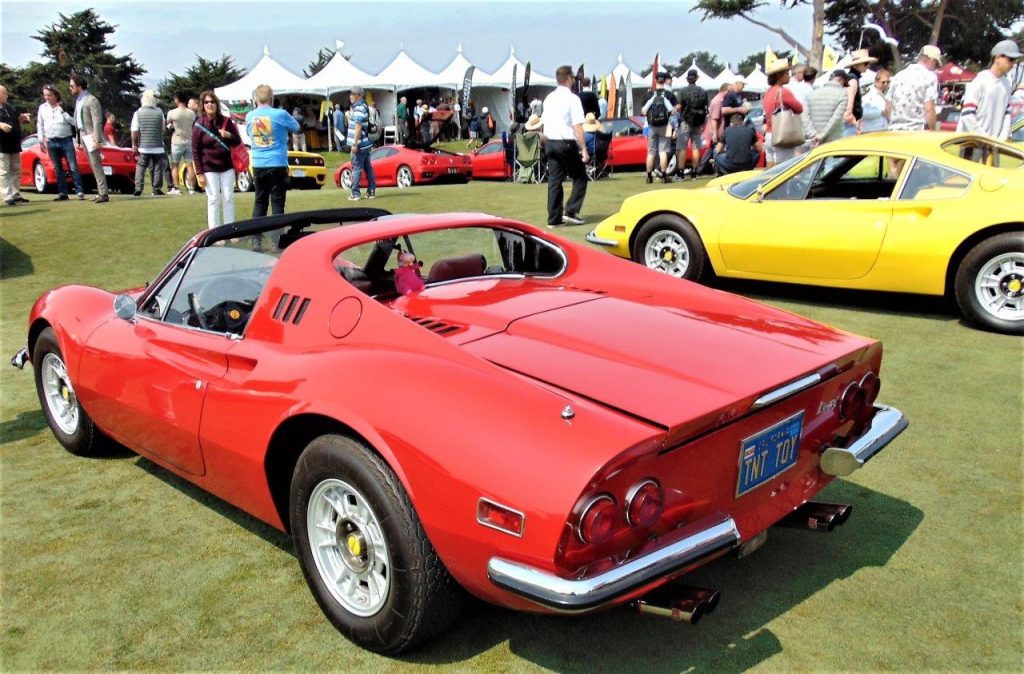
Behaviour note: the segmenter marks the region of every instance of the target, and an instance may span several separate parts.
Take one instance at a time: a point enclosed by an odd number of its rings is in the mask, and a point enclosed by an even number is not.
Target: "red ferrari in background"
[[[501,140],[492,140],[472,152],[469,156],[472,161],[473,179],[496,179],[503,180],[511,177],[511,168],[506,162],[503,146]]]
[[[57,188],[55,168],[47,152],[43,150],[35,133],[22,139],[21,152],[21,187],[33,187],[39,193],[55,191]],[[100,148],[103,168],[110,189],[128,193],[134,189],[136,163],[135,152],[130,148],[122,148],[103,144]],[[95,181],[85,148],[79,145],[76,149],[76,159],[83,181],[83,187],[87,190],[95,188]],[[72,178],[66,160],[64,160],[64,169],[68,185],[72,185]]]
[[[41,409],[59,443],[76,455],[97,456],[110,438],[273,526],[290,532],[300,567],[321,610],[349,639],[376,652],[398,653],[447,632],[467,592],[504,607],[551,614],[578,614],[629,603],[643,612],[693,621],[716,606],[718,591],[666,583],[733,550],[746,558],[762,544],[775,524],[829,532],[847,520],[852,506],[813,502],[834,477],[859,470],[907,426],[900,411],[877,403],[882,344],[756,302],[660,274],[522,222],[476,213],[393,215],[380,209],[337,209],[270,216],[200,231],[144,287],[121,293],[69,284],[40,296],[28,316],[27,345],[11,361],[16,367],[31,362]],[[827,552],[789,573],[822,573],[812,567],[832,563]],[[418,287],[398,292],[411,275]],[[97,516],[96,527],[119,526]]]
[[[643,135],[645,116],[639,115],[628,118],[621,118],[604,121],[605,130],[612,134],[608,158],[605,165],[615,168],[644,168],[646,161],[648,136]],[[676,167],[676,157],[674,153],[669,159],[668,168],[669,174],[674,174]],[[710,139],[706,137],[702,156],[713,149]],[[765,156],[762,150],[756,168],[765,168]],[[758,131],[757,136],[759,140],[763,142],[763,135]]]
[[[395,186],[402,188],[409,187],[415,184],[447,181],[468,182],[473,176],[473,167],[470,157],[437,149],[427,151],[409,148],[401,145],[387,145],[371,151],[370,159],[374,169],[377,185],[382,187]],[[335,171],[334,180],[338,188],[351,189],[352,165],[350,161],[343,164]],[[361,187],[367,187],[366,176],[362,175]]]

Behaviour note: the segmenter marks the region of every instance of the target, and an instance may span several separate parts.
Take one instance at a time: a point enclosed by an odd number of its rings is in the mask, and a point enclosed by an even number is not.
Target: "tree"
[[[39,31],[33,38],[44,45],[41,55],[45,60],[38,68],[25,68],[33,77],[44,76],[41,80],[33,83],[37,89],[47,82],[57,83],[67,93],[68,76],[72,73],[83,75],[88,81],[90,90],[105,108],[122,117],[138,107],[143,85],[140,78],[147,72],[131,55],[115,56],[107,38],[115,32],[115,27],[101,20],[91,8],[69,15],[59,14],[60,20]]]
[[[220,87],[235,81],[244,76],[246,71],[236,66],[231,57],[225,54],[217,60],[208,60],[196,54],[196,63],[188,67],[182,75],[171,73],[157,86],[162,100],[169,101],[176,92],[182,91],[192,95],[197,95],[205,90]]]
[[[335,51],[326,46],[319,49],[314,60],[302,71],[304,77],[308,78],[313,76],[325,67],[333,57]]]
[[[723,70],[724,66],[713,53],[705,51],[691,52],[680,58],[677,65],[669,65],[667,60],[660,66],[663,71],[669,72],[675,77],[683,76],[693,63],[703,71],[713,77]],[[645,76],[651,73],[651,67],[646,67],[639,73]]]
[[[754,52],[742,60],[736,65],[736,71],[740,73],[748,73],[753,71],[756,65],[761,64],[763,70],[765,65],[764,62],[765,52]],[[776,57],[789,59],[793,53],[789,50],[779,50],[775,52]]]
[[[796,50],[807,62],[819,67],[822,59],[825,21],[825,0],[778,0],[782,8],[793,8],[800,5],[811,4],[813,9],[811,40],[809,47],[792,36],[782,28],[765,23],[754,16],[756,10],[768,4],[767,0],[699,0],[691,10],[701,12],[703,21],[711,19],[732,19],[738,17],[778,35]]]
[[[884,65],[900,68],[905,60],[913,60],[921,47],[927,44],[938,44],[950,60],[975,68],[987,65],[990,60],[989,49],[1009,33],[1009,28],[1024,19],[1024,4],[1019,0],[903,0],[899,3],[888,0],[828,0],[825,17],[830,27],[830,32],[845,49],[867,48]],[[863,31],[863,24],[868,20],[881,26],[888,35],[899,42],[898,47],[885,44],[875,31]]]

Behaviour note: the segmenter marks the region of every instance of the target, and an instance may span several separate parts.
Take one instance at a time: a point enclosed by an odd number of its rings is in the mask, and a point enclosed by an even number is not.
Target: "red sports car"
[[[492,140],[472,152],[469,156],[472,161],[473,179],[496,179],[505,180],[512,176],[511,168],[506,161],[506,157],[501,140]]]
[[[35,133],[23,138],[21,154],[21,187],[34,187],[37,192],[55,191],[57,188],[55,168],[47,152],[43,150]],[[100,147],[103,168],[110,188],[125,192],[132,191],[134,187],[136,160],[134,151],[130,148],[122,148],[106,145]],[[85,148],[79,145],[76,149],[76,158],[85,189],[95,188],[95,181]],[[65,158],[64,167],[67,184],[72,185],[72,176]]]
[[[636,116],[629,118],[612,119],[604,122],[605,129],[612,134],[606,166],[623,168],[627,167],[640,168],[645,166],[647,151],[647,137],[643,135],[643,129],[645,122],[645,116]],[[677,158],[674,154],[669,157],[668,170],[670,174],[675,174]],[[713,150],[713,145],[707,137],[701,156]],[[765,168],[765,156],[762,150],[756,167]],[[758,131],[757,138],[763,142],[763,135]]]
[[[393,186],[404,188],[420,183],[451,181],[468,182],[473,176],[473,167],[470,157],[437,149],[426,151],[409,148],[399,145],[388,145],[372,150],[370,157],[375,173],[377,185],[382,187]],[[346,162],[335,171],[334,180],[338,187],[351,190],[351,179],[352,167],[351,162]],[[367,180],[365,174],[361,177],[361,187],[367,187]]]
[[[828,531],[847,520],[851,506],[812,501],[834,476],[852,473],[884,448],[908,423],[897,409],[877,404],[882,345],[765,305],[648,270],[524,223],[480,214],[393,215],[378,209],[343,209],[276,215],[200,231],[147,286],[120,294],[72,284],[38,298],[28,319],[27,346],[11,360],[17,367],[31,361],[42,411],[58,441],[75,455],[95,456],[111,438],[292,536],[301,569],[322,611],[344,634],[368,649],[395,654],[444,633],[459,610],[463,591],[512,609],[569,615],[627,603],[649,613],[694,621],[717,604],[717,591],[666,583],[728,552],[753,553],[775,524]],[[399,271],[405,295],[395,291]]]

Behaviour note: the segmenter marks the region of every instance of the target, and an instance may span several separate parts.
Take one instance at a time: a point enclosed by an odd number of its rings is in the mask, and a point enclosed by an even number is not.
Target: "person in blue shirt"
[[[250,139],[255,196],[252,217],[261,217],[267,214],[268,204],[273,215],[284,214],[288,175],[287,158],[289,133],[299,132],[299,123],[284,110],[272,107],[273,92],[270,86],[262,84],[255,88],[256,108],[246,115],[246,127]]]
[[[349,115],[347,141],[351,149],[352,179],[351,193],[348,199],[353,202],[361,199],[360,186],[363,170],[367,178],[367,196],[371,199],[375,198],[376,180],[370,157],[373,145],[370,133],[370,116],[369,109],[363,97],[363,87],[353,86],[349,93],[351,104]]]

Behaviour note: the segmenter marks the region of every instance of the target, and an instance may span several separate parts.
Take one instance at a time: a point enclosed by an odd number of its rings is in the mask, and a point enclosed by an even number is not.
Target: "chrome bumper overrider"
[[[609,247],[615,247],[619,245],[619,241],[600,238],[596,236],[596,230],[593,230],[587,234],[585,238],[587,242],[598,245]]]
[[[19,369],[23,369],[26,362],[30,361],[29,355],[27,347],[23,347],[10,360],[11,365]]]
[[[822,454],[820,461],[821,470],[829,475],[846,476],[862,467],[866,462],[883,449],[886,445],[907,428],[909,421],[898,409],[882,405],[875,405],[875,413],[870,426],[861,437],[846,448],[827,447]]]
[[[723,514],[716,514],[680,528],[662,537],[658,548],[596,575],[577,579],[562,578],[547,571],[496,557],[490,559],[487,569],[489,578],[497,586],[522,596],[538,604],[564,612],[583,612],[600,606],[693,564],[731,549],[739,543],[740,535],[733,519]]]

